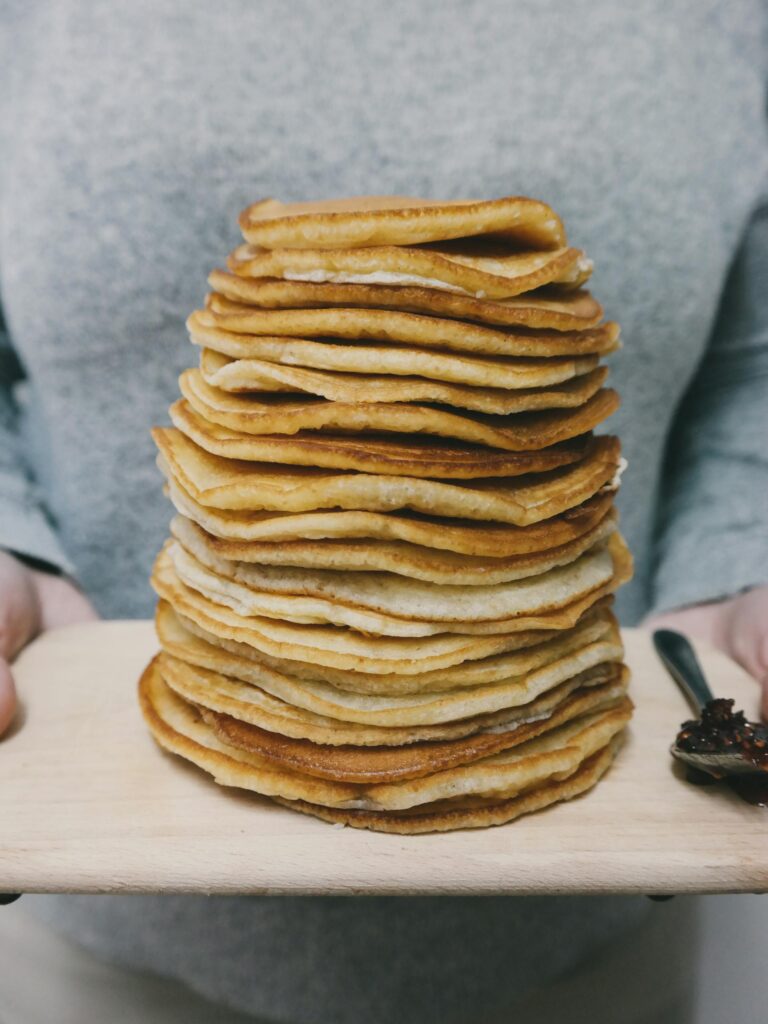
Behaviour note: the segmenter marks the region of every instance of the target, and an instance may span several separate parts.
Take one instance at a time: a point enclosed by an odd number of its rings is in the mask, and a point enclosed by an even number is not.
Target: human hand
[[[768,720],[768,586],[760,586],[722,601],[670,611],[650,618],[644,624],[648,629],[670,628],[702,640],[721,650],[744,668],[762,685],[762,716]]]
[[[98,617],[87,598],[66,578],[32,570],[10,554],[0,551],[0,735],[4,732],[12,720],[16,704],[16,695],[10,664],[24,646],[45,630],[77,622],[93,620]]]

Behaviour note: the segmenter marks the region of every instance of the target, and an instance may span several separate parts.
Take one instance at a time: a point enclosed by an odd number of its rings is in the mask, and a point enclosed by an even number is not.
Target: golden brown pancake
[[[524,635],[517,641],[514,634],[490,636],[463,636],[452,634],[428,637],[367,637],[354,631],[327,626],[293,626],[281,636],[268,637],[257,628],[257,619],[241,616],[223,606],[210,601],[198,592],[182,583],[164,552],[155,563],[151,582],[158,596],[169,603],[185,621],[199,627],[213,637],[225,641],[236,641],[273,658],[372,674],[415,674],[457,665],[469,660],[484,658],[538,641],[541,631],[567,627],[551,622],[520,632]],[[574,621],[578,620],[598,598],[606,595],[600,593],[592,603],[588,599],[574,609]]]
[[[247,544],[255,552],[261,552],[265,564],[278,564],[279,552],[286,554],[285,564],[306,564],[292,559],[315,559],[310,564],[331,568],[344,568],[345,557],[369,558],[362,551],[389,551],[393,557],[407,559],[416,568],[414,574],[420,579],[418,566],[442,576],[444,565],[453,566],[457,573],[478,572],[478,582],[490,581],[496,570],[504,573],[532,563],[516,560],[551,552],[576,541],[607,518],[613,497],[612,492],[603,492],[559,516],[528,527],[521,527],[410,515],[406,513],[326,512],[291,515],[218,510],[199,504],[175,479],[163,457],[159,455],[158,462],[167,480],[166,490],[178,512],[190,519],[216,538],[238,544]],[[451,552],[455,551],[462,557],[451,563]],[[428,569],[422,558],[433,557]],[[457,582],[475,582],[460,576]],[[435,582],[449,582],[435,577]],[[426,552],[440,552],[432,556]]]
[[[406,508],[426,515],[499,522],[525,526],[559,515],[591,498],[615,476],[620,452],[616,438],[603,437],[592,440],[583,459],[569,468],[508,481],[486,480],[464,484],[410,477],[338,472],[300,467],[286,468],[219,457],[206,451],[180,431],[157,427],[152,433],[171,474],[194,500],[210,508],[247,511],[255,520],[257,511],[306,512],[327,509],[346,509],[361,512],[387,512]]]
[[[502,653],[441,668],[403,674],[398,671],[374,674],[270,656],[247,644],[225,639],[207,631],[163,600],[157,605],[156,628],[163,649],[179,659],[257,686],[262,686],[262,672],[276,672],[279,676],[296,679],[301,683],[326,683],[335,690],[378,696],[424,694],[504,682],[516,677],[523,679],[519,703],[530,701],[535,695],[527,675],[537,669],[598,641],[615,638],[618,625],[609,607],[609,599],[604,599],[586,611],[571,630],[524,631],[510,635]],[[297,699],[293,691],[285,691],[285,700]],[[305,700],[307,691],[302,685],[298,700]],[[325,715],[328,709],[318,706],[315,713]],[[363,742],[357,738],[348,742]]]
[[[468,797],[437,801],[406,812],[363,811],[319,804],[312,800],[354,799],[355,787],[351,784],[333,784],[272,767],[265,759],[219,742],[188,705],[173,696],[152,664],[148,667],[140,683],[140,699],[143,713],[150,730],[161,747],[195,763],[214,776],[215,781],[263,793],[295,810],[356,827],[406,834],[502,824],[561,800],[570,799],[594,785],[610,765],[620,745],[620,728],[606,745],[582,760],[573,772],[569,766],[550,776],[548,780],[519,790],[517,796]],[[602,732],[612,732],[621,721],[629,718],[630,708],[613,711],[613,722],[604,722]],[[545,776],[555,765],[540,765]],[[591,746],[595,746],[603,736],[593,734]]]
[[[530,680],[524,675],[481,693],[476,701],[467,700],[468,717],[448,717],[463,710],[452,691],[424,704],[424,715],[429,721],[400,724],[377,724],[398,717],[397,707],[368,712],[373,721],[350,721],[337,716],[357,717],[361,710],[341,701],[338,691],[315,689],[306,692],[294,678],[248,661],[228,659],[217,648],[183,638],[191,636],[165,603],[158,609],[157,625],[164,652],[160,662],[165,682],[186,701],[274,733],[327,746],[403,747],[417,743],[457,739],[483,732],[505,731],[549,717],[573,692],[606,687],[622,691],[626,688],[627,674],[617,661],[599,661],[607,654],[620,658],[622,646],[604,637],[599,646],[592,644],[559,659],[551,652],[552,660],[534,671]],[[222,669],[249,675],[265,685],[222,673]],[[307,709],[303,703],[334,711],[333,715]],[[292,703],[296,687],[302,695],[302,705]],[[496,710],[476,710],[485,706]]]
[[[421,777],[435,772],[475,761],[521,744],[585,713],[619,706],[623,702],[625,691],[607,684],[577,690],[561,702],[549,716],[492,732],[481,732],[462,739],[413,743],[402,747],[367,747],[322,745],[303,739],[295,739],[242,722],[232,716],[200,708],[203,719],[224,742],[256,754],[275,764],[319,778],[360,783],[390,782]]]
[[[266,394],[305,393],[340,403],[377,403],[430,402],[489,414],[506,415],[545,409],[575,408],[582,405],[600,390],[608,375],[607,367],[600,367],[577,376],[563,383],[539,388],[520,388],[513,390],[475,387],[410,376],[401,377],[316,370],[289,366],[257,359],[232,360],[211,349],[201,351],[200,372],[204,381],[211,386],[233,394],[246,393]]]
[[[389,573],[367,572],[346,573],[335,571],[260,565],[223,559],[210,550],[193,531],[177,529],[180,541],[169,541],[167,551],[180,580],[212,599],[247,616],[260,615],[298,622],[324,621],[382,635],[431,635],[438,632],[490,633],[505,630],[518,617],[562,608],[607,582],[613,576],[614,564],[609,544],[622,545],[618,534],[594,546],[569,563],[540,574],[500,584],[463,586],[436,584]]]
[[[209,771],[221,784],[238,786],[270,796],[302,800],[342,809],[385,811],[400,811],[460,797],[493,797],[504,799],[519,795],[558,776],[565,777],[576,771],[582,762],[607,745],[625,726],[631,714],[631,703],[627,700],[617,707],[585,714],[522,744],[470,764],[439,771],[429,776],[389,783],[357,784],[327,780],[273,765],[263,757],[222,742],[192,707],[180,699],[164,683],[155,663],[151,664],[140,681],[140,697],[143,714],[157,742],[169,751],[179,754]]]
[[[172,534],[191,550],[201,546],[213,557],[261,565],[354,572],[389,572],[426,582],[453,586],[490,585],[530,577],[571,562],[598,543],[605,540],[616,528],[616,515],[609,512],[594,528],[567,543],[543,551],[501,558],[471,557],[395,541],[337,540],[297,541],[281,544],[228,540],[212,535],[186,515],[174,517],[171,527]]]
[[[627,687],[621,664],[615,661],[596,664],[567,678],[568,666],[552,665],[538,672],[531,686],[532,697],[527,704],[515,704],[490,711],[472,713],[468,716],[412,724],[392,725],[352,722],[311,711],[276,697],[268,690],[176,658],[165,650],[160,660],[161,672],[166,683],[180,696],[200,709],[228,715],[239,721],[271,733],[328,747],[413,749],[414,744],[450,741],[486,733],[495,735],[547,720],[575,692],[610,691],[612,697],[622,696]],[[498,694],[484,696],[487,704],[493,695],[499,705],[506,696],[500,688]]]
[[[299,310],[318,308],[341,309],[388,309],[502,326],[567,331],[577,331],[598,326],[604,310],[588,291],[531,293],[504,300],[481,299],[458,293],[414,286],[393,287],[388,285],[315,283],[294,281],[255,280],[220,270],[214,270],[207,278],[215,294],[233,304],[218,303],[221,312],[245,312],[251,307],[266,309]]]
[[[523,317],[520,326],[489,326],[458,319],[401,310],[397,308],[357,308],[353,307],[262,309],[231,301],[218,294],[208,296],[207,309],[195,312],[190,331],[200,324],[247,336],[272,336],[302,338],[327,338],[394,343],[495,356],[520,357],[548,357],[602,354],[615,349],[619,331],[612,322],[597,326],[600,316],[590,303],[586,318],[567,316],[559,310],[551,310],[547,317],[558,326],[550,329],[533,330]],[[462,298],[446,294],[444,301]],[[583,299],[577,295],[574,302]]]
[[[549,251],[511,253],[508,246],[479,239],[424,246],[385,246],[345,249],[310,249],[270,250],[246,244],[238,247],[229,257],[227,265],[232,272],[247,278],[267,278],[325,283],[385,284],[399,286],[414,285],[455,291],[479,298],[504,299],[548,285],[556,285],[563,289],[582,286],[591,275],[592,264],[581,250],[567,247]]]
[[[188,369],[179,377],[180,389],[192,410],[201,418],[234,433],[258,435],[284,435],[310,439],[313,431],[332,438],[342,435],[342,440],[349,443],[348,435],[354,435],[353,444],[377,442],[377,435],[432,435],[474,446],[480,445],[507,451],[538,451],[587,434],[607,418],[618,406],[618,395],[611,389],[601,389],[578,408],[523,413],[513,416],[491,416],[426,405],[334,402],[320,398],[256,394],[236,395],[208,385],[198,369]]]
[[[603,748],[584,760],[576,771],[560,780],[555,776],[548,782],[507,799],[479,801],[470,798],[423,807],[419,812],[394,813],[348,810],[327,807],[300,800],[289,800],[279,796],[272,797],[275,801],[292,810],[307,814],[333,824],[394,834],[409,835],[502,825],[555,804],[576,798],[595,786],[610,767],[621,745],[620,734]]]
[[[502,653],[515,647],[514,633],[552,629],[569,630],[601,599],[614,591],[632,575],[631,557],[622,541],[614,536],[609,543],[615,572],[608,581],[563,607],[544,612],[521,615],[505,622],[507,631],[488,635],[479,632],[408,635],[369,635],[354,629],[304,622],[294,623],[260,616],[244,615],[207,597],[184,583],[175,570],[168,552],[165,548],[156,561],[151,582],[159,596],[170,603],[178,613],[218,637],[242,642],[272,657],[330,666],[334,668],[377,674],[416,674]]]
[[[534,249],[555,249],[566,244],[565,232],[558,216],[548,205],[538,200],[518,196],[489,200],[432,201],[413,197],[387,196],[363,196],[354,198],[298,203],[283,203],[275,199],[264,199],[247,207],[238,219],[244,236],[248,242],[268,248],[333,248],[381,245],[413,245],[459,238],[488,236],[512,246]]]
[[[382,344],[372,343],[352,337],[335,341],[236,333],[216,326],[212,314],[204,310],[192,314],[187,321],[190,338],[197,345],[238,360],[256,360],[280,365],[341,373],[347,376],[356,374],[419,377],[432,381],[503,390],[544,387],[565,382],[595,369],[599,353],[617,349],[619,334],[617,326],[609,323],[579,336],[582,341],[588,335],[595,352],[563,356],[497,355],[468,354],[438,347],[420,347],[404,343]],[[520,338],[525,348],[530,348],[531,334]]]
[[[284,734],[321,740],[306,729],[306,717],[301,711],[309,713],[313,726],[323,725],[328,735],[337,727],[344,729],[345,737],[323,738],[321,742],[363,745],[398,745],[429,737],[422,735],[422,728],[451,724],[451,735],[467,735],[489,726],[518,719],[511,711],[529,707],[531,702],[571,680],[578,679],[578,685],[593,685],[613,679],[615,667],[624,653],[616,628],[588,643],[546,643],[536,661],[532,652],[528,657],[535,667],[526,672],[503,678],[490,683],[421,692],[361,693],[280,671],[252,658],[239,658],[194,638],[177,641],[172,634],[179,627],[174,619],[169,638],[167,624],[159,618],[158,625],[168,657],[164,661],[171,686],[191,701]],[[272,715],[301,720],[302,729],[271,725],[264,721],[264,692],[284,703],[285,708],[266,707]],[[369,729],[372,733],[348,739],[346,732],[351,724]],[[392,729],[416,729],[406,737],[392,738]],[[527,649],[517,653],[517,661],[526,661]],[[452,727],[460,722],[465,724],[459,730]]]
[[[590,446],[591,435],[583,433],[540,450],[510,451],[433,437],[423,441],[419,434],[365,435],[303,431],[296,434],[251,434],[219,425],[199,413],[188,400],[182,399],[170,406],[169,415],[174,425],[196,444],[212,454],[233,460],[347,471],[356,470],[361,473],[452,480],[466,480],[508,477],[544,472],[577,462],[584,457]],[[577,427],[597,419],[599,423],[616,408],[615,392],[607,388],[574,414]]]

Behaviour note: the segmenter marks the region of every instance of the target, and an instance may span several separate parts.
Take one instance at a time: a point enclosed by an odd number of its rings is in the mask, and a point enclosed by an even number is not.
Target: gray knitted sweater
[[[149,616],[154,602],[146,579],[169,518],[147,428],[165,420],[179,371],[194,360],[182,322],[205,292],[205,275],[237,241],[236,214],[247,202],[269,194],[288,199],[376,192],[452,197],[530,194],[548,200],[563,215],[571,238],[595,259],[594,291],[624,328],[624,349],[610,362],[624,405],[609,427],[621,434],[630,465],[620,499],[624,529],[637,558],[637,576],[619,603],[628,623],[647,611],[724,595],[766,578],[768,483],[765,406],[768,373],[768,246],[765,9],[760,0],[640,0],[628,5],[609,0],[365,2],[100,2],[0,0],[0,275],[5,331],[0,342],[0,545],[63,566],[77,577],[105,616]],[[446,1021],[500,1019],[527,989],[568,968],[644,911],[633,900],[303,900],[79,897],[41,901],[37,910],[104,956],[182,977],[209,995],[279,1021]]]

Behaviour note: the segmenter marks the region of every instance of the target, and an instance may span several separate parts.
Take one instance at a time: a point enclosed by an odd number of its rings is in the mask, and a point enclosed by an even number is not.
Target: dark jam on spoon
[[[730,699],[713,699],[706,704],[699,720],[684,722],[676,739],[677,748],[690,753],[706,754],[725,753],[740,754],[760,769],[768,771],[768,727],[748,721],[742,711],[733,711],[734,700]]]
[[[733,710],[734,701],[730,699],[713,699],[704,706],[700,719],[684,722],[676,738],[676,747],[681,751],[693,754],[732,754],[741,756],[745,761],[755,766],[755,772],[740,775],[728,776],[725,781],[741,797],[751,803],[762,806],[768,805],[768,727],[748,721],[743,712]],[[687,777],[694,784],[704,784],[718,776],[714,769],[709,773],[689,767]]]

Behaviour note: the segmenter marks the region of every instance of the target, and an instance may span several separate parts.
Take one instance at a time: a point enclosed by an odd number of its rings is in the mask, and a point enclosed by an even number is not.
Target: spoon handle
[[[684,635],[670,630],[663,629],[653,632],[653,642],[658,655],[673,678],[686,696],[696,712],[700,713],[705,704],[714,698],[690,643]]]

